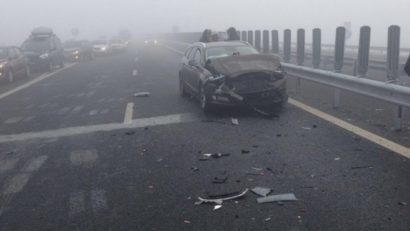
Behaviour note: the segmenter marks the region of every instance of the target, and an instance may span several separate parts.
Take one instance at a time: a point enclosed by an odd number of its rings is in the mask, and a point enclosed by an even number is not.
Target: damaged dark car
[[[190,95],[199,99],[201,107],[204,112],[209,112],[215,105],[232,106],[247,106],[256,109],[274,109],[283,107],[287,102],[286,79],[280,63],[279,57],[271,54],[261,54],[247,42],[235,41],[237,42],[230,42],[195,43],[186,51],[181,63],[179,74],[179,83],[180,95],[185,96]]]

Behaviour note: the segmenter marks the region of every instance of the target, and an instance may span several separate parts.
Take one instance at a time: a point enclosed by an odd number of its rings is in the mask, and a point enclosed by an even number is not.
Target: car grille
[[[253,92],[262,91],[270,87],[269,84],[270,80],[270,76],[264,73],[258,73],[254,74],[248,74],[237,77],[238,78],[232,82],[233,86],[237,92],[242,93],[248,93]]]

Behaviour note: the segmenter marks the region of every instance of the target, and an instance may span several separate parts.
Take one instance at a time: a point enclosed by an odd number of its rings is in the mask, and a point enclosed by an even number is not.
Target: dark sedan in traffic
[[[24,76],[29,77],[30,75],[30,69],[28,61],[19,48],[15,47],[0,47],[0,79],[5,79],[9,82],[13,82],[16,76]]]
[[[77,41],[73,40],[71,41],[67,41],[63,44],[64,50],[64,56],[65,60],[73,62],[77,62],[83,60],[92,60],[94,57],[94,53],[92,43],[88,41],[83,40]]]
[[[233,42],[195,43],[186,51],[180,66],[179,77],[180,94],[183,96],[191,95],[199,99],[201,107],[205,112],[210,110],[215,105],[228,105],[232,106],[241,105],[264,108],[275,108],[283,106],[287,102],[286,79],[281,67],[280,60],[277,56],[269,54],[261,54],[248,43],[239,41]]]

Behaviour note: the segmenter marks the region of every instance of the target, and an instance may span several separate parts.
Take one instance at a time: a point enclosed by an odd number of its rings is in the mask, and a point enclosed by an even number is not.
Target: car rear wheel
[[[7,79],[9,83],[13,82],[14,80],[14,73],[10,70],[7,75]]]
[[[184,97],[188,96],[185,86],[184,81],[183,81],[181,76],[179,76],[179,90],[180,96]]]
[[[199,99],[201,108],[203,111],[203,112],[207,113],[211,111],[212,107],[211,103],[210,103],[205,91],[205,89],[203,85],[200,86]]]

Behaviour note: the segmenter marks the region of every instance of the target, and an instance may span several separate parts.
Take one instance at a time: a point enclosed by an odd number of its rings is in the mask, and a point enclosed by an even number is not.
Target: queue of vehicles
[[[40,27],[33,30],[30,35],[23,43],[21,47],[5,46],[0,48],[0,80],[5,80],[12,83],[16,77],[24,76],[29,78],[31,71],[51,71],[56,67],[63,68],[66,62],[77,62],[91,60],[96,56],[108,55],[113,53],[125,51],[129,42],[115,38],[111,40],[97,40],[92,42],[85,40],[70,40],[63,43],[54,33],[52,29],[44,27]]]

